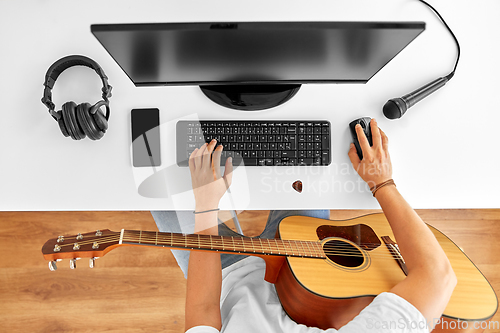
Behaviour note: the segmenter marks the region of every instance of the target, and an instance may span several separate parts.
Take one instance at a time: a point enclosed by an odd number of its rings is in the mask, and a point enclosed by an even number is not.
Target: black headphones
[[[71,136],[73,140],[81,140],[87,136],[92,140],[98,140],[102,138],[108,127],[108,121],[110,113],[109,100],[112,88],[108,83],[108,79],[103,70],[95,61],[87,57],[79,55],[71,55],[60,59],[50,66],[45,76],[44,91],[41,101],[48,108],[51,115],[58,123],[61,131],[65,137]],[[102,100],[92,105],[88,103],[84,103],[77,105],[72,101],[64,103],[61,110],[56,112],[54,103],[52,101],[52,89],[59,75],[65,70],[74,66],[85,66],[91,68],[98,74],[101,79],[103,84],[102,93]],[[106,115],[104,115],[100,108],[104,106],[106,109]]]

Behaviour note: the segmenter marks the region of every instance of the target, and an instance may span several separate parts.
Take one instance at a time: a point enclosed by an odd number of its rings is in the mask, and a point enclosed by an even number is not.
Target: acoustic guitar
[[[296,323],[323,328],[339,328],[352,319],[379,294],[387,291],[404,279],[407,273],[404,259],[399,252],[393,233],[384,214],[378,213],[347,220],[336,221],[300,216],[290,216],[280,222],[275,240],[246,237],[233,237],[209,235],[189,235],[149,231],[123,230],[116,232],[105,230],[73,236],[60,236],[46,242],[42,248],[43,257],[49,261],[49,269],[56,270],[56,261],[70,258],[70,268],[76,267],[76,260],[80,258],[90,258],[90,267],[94,266],[95,259],[120,246],[154,246],[190,250],[213,251],[262,257],[266,263],[265,280],[275,284],[278,296],[285,311]],[[497,309],[498,303],[496,294],[487,280],[461,249],[437,229],[428,226],[448,257],[458,280],[457,285],[439,323],[432,332],[482,332]]]

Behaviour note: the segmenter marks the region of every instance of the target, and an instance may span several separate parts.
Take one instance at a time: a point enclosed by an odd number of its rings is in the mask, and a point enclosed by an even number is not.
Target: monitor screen
[[[163,85],[191,85],[287,83],[365,83],[421,33],[425,28],[425,22],[230,22],[226,23],[170,23],[148,24],[99,24],[91,26],[91,31],[136,86]]]

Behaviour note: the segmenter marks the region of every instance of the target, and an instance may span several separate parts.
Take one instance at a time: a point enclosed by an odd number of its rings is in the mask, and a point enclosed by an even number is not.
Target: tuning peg
[[[49,261],[48,265],[51,272],[52,271],[56,271],[57,269],[56,261],[55,260],[53,261]]]
[[[74,259],[70,259],[70,269],[76,269],[76,260],[77,260],[75,257]]]
[[[89,266],[90,268],[94,268],[95,266],[95,260],[98,258],[96,257],[92,257],[94,258],[90,258],[89,261]]]

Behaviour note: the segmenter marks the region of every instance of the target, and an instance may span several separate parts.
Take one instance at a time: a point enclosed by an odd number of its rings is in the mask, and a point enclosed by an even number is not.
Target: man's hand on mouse
[[[350,148],[348,155],[354,168],[365,182],[371,187],[388,180],[392,178],[392,166],[388,149],[388,139],[384,132],[378,128],[376,120],[372,119],[370,124],[372,133],[373,146],[371,148],[362,128],[358,123],[355,128],[357,135],[363,154],[363,158],[361,161],[357,155],[356,148],[352,142]]]
[[[196,207],[195,211],[204,211],[218,208],[219,201],[231,184],[233,167],[231,158],[226,159],[224,174],[221,178],[220,167],[221,154],[223,149],[222,145],[216,147],[216,140],[214,139],[208,144],[206,143],[198,149],[195,149],[190,156],[189,161],[189,166],[191,173],[192,185],[196,203]]]

